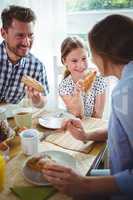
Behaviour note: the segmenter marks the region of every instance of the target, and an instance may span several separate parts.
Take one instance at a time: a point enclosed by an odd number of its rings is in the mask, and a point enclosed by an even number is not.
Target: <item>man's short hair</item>
[[[11,26],[13,19],[19,20],[19,21],[27,23],[31,22],[35,23],[36,17],[34,12],[30,8],[19,6],[14,5],[10,5],[9,7],[4,9],[1,14],[2,26],[4,29],[8,29]]]

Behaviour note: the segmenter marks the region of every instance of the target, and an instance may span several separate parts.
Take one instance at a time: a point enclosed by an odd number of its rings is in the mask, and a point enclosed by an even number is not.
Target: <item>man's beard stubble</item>
[[[6,41],[6,45],[7,49],[17,57],[19,58],[17,59],[21,59],[21,58],[26,56],[29,52],[30,50],[32,45],[32,43],[30,47],[28,47],[28,49],[26,53],[22,55],[18,53],[18,50],[21,49],[19,48],[23,46],[21,45],[16,45],[16,47],[11,47]],[[23,47],[25,47],[24,45]]]

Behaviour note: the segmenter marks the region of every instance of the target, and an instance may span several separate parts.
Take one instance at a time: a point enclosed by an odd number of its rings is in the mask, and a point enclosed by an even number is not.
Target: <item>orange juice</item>
[[[1,154],[0,157],[0,192],[4,189],[5,175],[5,161],[3,156]]]

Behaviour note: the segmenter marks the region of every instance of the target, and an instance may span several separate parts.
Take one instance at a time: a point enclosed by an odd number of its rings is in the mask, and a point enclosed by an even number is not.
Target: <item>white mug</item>
[[[39,136],[38,138],[39,134],[38,131],[35,129],[28,129],[26,130],[25,130],[20,133],[21,141],[21,147],[24,154],[28,155],[32,155],[38,152],[38,150]]]

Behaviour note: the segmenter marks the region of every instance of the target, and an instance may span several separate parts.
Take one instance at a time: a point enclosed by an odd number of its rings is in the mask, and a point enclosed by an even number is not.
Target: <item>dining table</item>
[[[44,127],[39,124],[38,119],[43,116],[47,115],[48,111],[42,108],[42,110],[33,114],[32,119],[32,128],[38,129],[40,139],[39,146],[39,152],[43,152],[52,150],[53,151],[58,151],[66,153],[72,156],[76,161],[76,168],[75,170],[79,173],[84,176],[89,175],[90,170],[97,168],[99,164],[103,158],[106,148],[106,142],[92,142],[85,144],[82,142],[72,138],[71,133],[65,133],[61,130],[56,129],[56,130]],[[12,141],[10,145],[10,159],[6,163],[6,176],[5,180],[4,189],[0,193],[0,200],[18,200],[18,197],[9,189],[15,186],[31,186],[32,184],[25,180],[24,176],[22,174],[22,170],[25,162],[29,156],[25,155],[22,151],[21,147],[20,136],[18,135]],[[102,119],[90,118],[86,118],[82,120],[83,126],[87,132],[96,129],[103,128],[107,128],[107,121]],[[74,198],[67,195],[61,193],[57,191],[57,192],[52,195],[48,200],[71,200]],[[8,122],[13,129],[14,129],[16,125],[15,122],[14,117],[8,119]],[[69,147],[68,142],[69,140],[72,143]],[[67,142],[66,141],[67,138]]]

